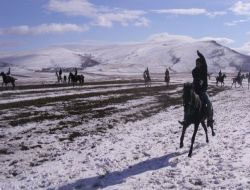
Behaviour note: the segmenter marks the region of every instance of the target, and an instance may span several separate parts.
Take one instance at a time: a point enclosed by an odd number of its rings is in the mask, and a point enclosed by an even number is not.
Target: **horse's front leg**
[[[195,124],[194,128],[194,132],[192,137],[190,150],[189,151],[188,157],[191,157],[192,155],[193,146],[195,139],[198,129],[199,124]]]
[[[206,142],[209,143],[208,135],[207,131],[207,127],[204,121],[201,122],[201,123],[206,135]]]

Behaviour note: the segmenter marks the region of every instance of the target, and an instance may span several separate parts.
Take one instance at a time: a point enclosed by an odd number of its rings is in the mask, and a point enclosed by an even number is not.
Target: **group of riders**
[[[143,73],[143,77],[146,84],[151,82],[151,78],[149,73],[148,66],[147,68]],[[165,72],[165,81],[167,85],[169,85],[170,79],[170,75],[168,67]]]
[[[74,70],[74,74],[71,72],[69,73],[68,78],[68,83],[72,83],[73,85],[78,82],[81,84],[85,83],[84,82],[84,77],[85,79],[84,75],[78,75],[78,72],[76,67]],[[65,74],[62,78],[62,71],[61,67],[59,71],[60,72],[56,71],[56,75],[57,77],[58,83],[62,82],[66,83],[67,81],[67,77]]]

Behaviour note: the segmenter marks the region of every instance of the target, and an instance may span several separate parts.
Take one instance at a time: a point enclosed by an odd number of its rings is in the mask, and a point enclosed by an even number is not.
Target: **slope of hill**
[[[168,66],[172,72],[190,72],[194,66],[197,56],[196,51],[199,50],[203,53],[207,60],[209,72],[217,72],[220,68],[225,72],[234,72],[240,69],[244,71],[250,70],[250,56],[239,53],[227,47],[221,45],[214,41],[198,41],[192,42],[172,40],[168,40],[166,41],[153,41],[140,43],[105,45],[66,45],[58,47],[51,47],[46,49],[25,53],[21,53],[13,55],[7,55],[0,57],[0,62],[6,63],[0,65],[0,69],[3,70],[9,63],[16,71],[25,69],[31,71],[53,70],[60,67],[65,68],[80,68],[87,72],[96,73],[114,74],[131,73],[140,73],[147,67],[149,67],[150,71],[156,73],[163,73]]]

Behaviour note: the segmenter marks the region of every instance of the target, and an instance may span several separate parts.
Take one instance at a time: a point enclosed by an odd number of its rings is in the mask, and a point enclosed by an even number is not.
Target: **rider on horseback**
[[[207,106],[208,116],[208,120],[207,122],[210,127],[213,123],[213,116],[212,105],[209,99],[207,92],[208,83],[207,80],[207,64],[204,56],[198,51],[197,52],[199,58],[196,59],[196,66],[193,70],[192,72],[193,80],[193,88],[196,94],[198,94],[200,98]],[[184,114],[184,121],[180,122],[183,126],[184,125],[189,123],[189,118],[191,114],[186,112]]]

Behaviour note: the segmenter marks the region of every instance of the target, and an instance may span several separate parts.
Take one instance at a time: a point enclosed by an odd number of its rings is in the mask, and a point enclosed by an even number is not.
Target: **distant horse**
[[[199,96],[193,91],[191,83],[186,83],[184,84],[183,93],[183,99],[184,109],[185,113],[188,113],[188,119],[187,123],[183,125],[182,134],[180,140],[180,149],[184,146],[183,142],[186,129],[190,126],[188,125],[194,124],[194,130],[192,138],[191,145],[188,156],[191,157],[192,155],[193,146],[198,128],[200,123],[201,123],[206,135],[206,140],[207,144],[209,142],[208,138],[207,129],[205,122],[208,116],[207,108],[204,103],[200,100]],[[213,124],[210,125],[212,132],[213,137],[215,134],[213,128]]]
[[[238,86],[243,88],[242,82],[245,77],[243,73],[240,77],[235,77],[231,80],[233,80],[232,84],[232,88],[234,84],[235,86],[236,89],[236,83],[237,83],[241,86]]]
[[[145,87],[151,87],[151,80],[150,76],[149,76],[144,72],[143,76],[145,84]]]
[[[222,83],[221,84],[221,87],[225,85],[224,80],[226,77],[226,75],[224,74],[221,76],[217,76],[216,79],[216,86],[218,86],[218,82]]]
[[[3,88],[4,83],[6,88],[7,88],[7,84],[10,83],[11,83],[14,90],[15,86],[15,80],[18,80],[16,79],[15,78],[5,74],[6,73],[2,72],[0,74],[1,75],[3,80],[2,86]]]
[[[246,77],[248,81],[248,88],[249,90],[250,82],[250,73],[248,73],[247,72]]]
[[[81,84],[85,83],[84,82],[84,76],[82,75],[73,75],[70,71],[68,79],[69,83],[71,82],[73,85],[74,87],[75,83],[79,82]]]
[[[56,70],[57,81],[58,83],[62,82],[62,78],[61,74],[59,74]]]
[[[165,77],[165,81],[167,86],[169,86],[170,78],[169,74],[166,74]]]

